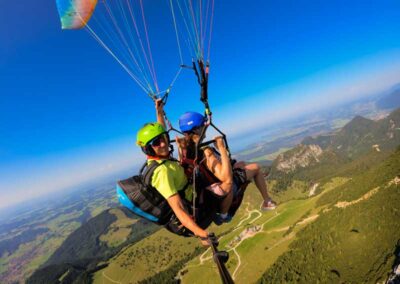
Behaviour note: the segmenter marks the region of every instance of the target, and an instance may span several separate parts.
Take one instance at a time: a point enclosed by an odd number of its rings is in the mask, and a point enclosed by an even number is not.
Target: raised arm
[[[164,102],[163,104],[162,99],[157,99],[155,102],[156,113],[157,121],[160,124],[166,129],[166,125],[164,117],[164,108],[163,110]]]
[[[188,142],[186,137],[180,137],[176,136],[175,139],[178,150],[178,160],[181,162],[186,155]]]
[[[216,156],[212,149],[208,148],[204,150],[204,152],[206,159],[206,163],[207,167],[221,182],[230,181],[232,180],[232,169],[231,164],[228,153],[223,140],[222,137],[215,137],[216,143],[215,143],[217,148],[220,153],[220,161]]]

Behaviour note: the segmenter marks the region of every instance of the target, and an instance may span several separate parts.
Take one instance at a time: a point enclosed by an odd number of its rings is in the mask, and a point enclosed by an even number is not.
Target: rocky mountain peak
[[[279,155],[276,160],[276,169],[283,172],[288,173],[294,171],[300,167],[304,168],[308,166],[312,163],[319,163],[319,158],[323,152],[320,146],[312,144],[313,145],[303,145],[301,144],[293,150],[283,154]]]

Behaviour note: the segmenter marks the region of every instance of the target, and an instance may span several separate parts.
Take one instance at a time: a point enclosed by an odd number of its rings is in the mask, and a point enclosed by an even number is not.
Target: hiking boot
[[[223,224],[224,223],[228,223],[232,220],[232,216],[229,214],[226,215],[226,217],[222,216],[220,213],[216,213],[216,214],[213,220],[214,223],[219,226]]]
[[[264,211],[272,210],[276,209],[277,205],[276,204],[272,199],[267,199],[269,200],[264,201],[262,205],[261,206],[261,210]]]

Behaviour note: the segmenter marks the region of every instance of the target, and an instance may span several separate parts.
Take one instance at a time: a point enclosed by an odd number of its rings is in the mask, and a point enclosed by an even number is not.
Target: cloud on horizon
[[[231,104],[214,111],[214,118],[220,128],[225,130],[228,135],[234,138],[251,131],[308,113],[324,109],[328,107],[356,100],[365,97],[376,95],[387,90],[400,82],[400,51],[396,51],[377,56],[328,70],[315,75],[250,97],[247,101]]]
[[[111,174],[119,172],[141,164],[144,159],[143,155],[138,148],[132,145],[132,137],[127,138],[90,148],[77,150],[62,154],[48,157],[43,161],[25,161],[26,164],[34,167],[37,163],[37,168],[33,171],[26,173],[20,171],[21,164],[10,166],[7,172],[2,173],[2,177],[0,185],[0,208],[6,208],[21,202],[77,186]]]

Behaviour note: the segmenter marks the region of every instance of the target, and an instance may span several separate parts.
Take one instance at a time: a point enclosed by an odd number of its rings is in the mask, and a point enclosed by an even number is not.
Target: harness
[[[151,185],[151,180],[155,170],[160,166],[164,164],[167,160],[164,160],[160,163],[153,161],[149,164],[145,163],[142,167],[138,175],[119,181],[116,188],[118,197],[121,203],[132,212],[142,217],[159,225],[166,225],[171,218],[173,212],[167,201],[158,191],[158,190]],[[187,183],[182,189],[178,190],[178,194],[184,199],[185,190],[190,183]]]
[[[191,159],[184,157],[183,157],[180,162],[185,171],[185,175],[186,175],[190,183],[194,183],[194,178],[196,181],[196,186],[199,186],[199,188],[204,188],[214,183],[220,182],[220,181],[204,164],[204,160],[201,161],[198,165],[198,172],[196,173],[197,177],[195,178],[193,176],[195,174],[196,164],[195,159]]]
[[[184,168],[185,174],[188,180],[188,184],[193,184],[193,202],[191,203],[184,198],[184,205],[186,210],[200,228],[205,229],[211,224],[219,207],[219,202],[211,192],[205,191],[206,186],[219,181],[207,168],[203,163],[198,167],[196,167],[195,159],[183,158],[180,162],[181,166]],[[175,234],[186,237],[189,237],[193,236],[193,232],[184,227],[174,213],[172,214],[170,220],[165,226],[166,229]],[[199,168],[199,172],[195,170]]]

